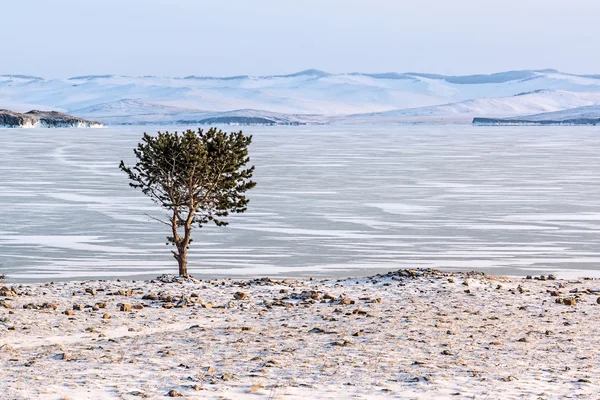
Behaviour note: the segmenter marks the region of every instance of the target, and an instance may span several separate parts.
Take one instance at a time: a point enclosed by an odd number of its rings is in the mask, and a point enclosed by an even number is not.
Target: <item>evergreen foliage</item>
[[[133,167],[127,166],[121,160],[120,169],[126,173],[131,181],[130,186],[140,190],[157,204],[170,211],[168,221],[158,220],[171,227],[171,235],[167,237],[169,243],[177,248],[172,252],[179,265],[179,275],[187,277],[187,251],[191,242],[192,226],[201,226],[211,222],[221,227],[229,224],[223,219],[231,213],[241,213],[246,211],[249,200],[245,197],[245,192],[257,184],[251,180],[255,167],[246,167],[249,162],[248,148],[253,138],[240,132],[226,133],[216,127],[205,130],[188,130],[182,133],[158,132],[158,136],[151,136],[145,133],[142,140],[134,151],[137,161]]]

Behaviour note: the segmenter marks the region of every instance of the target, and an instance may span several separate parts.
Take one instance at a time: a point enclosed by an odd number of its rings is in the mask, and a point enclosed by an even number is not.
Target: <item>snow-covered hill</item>
[[[288,75],[216,77],[191,76],[179,78],[145,76],[131,77],[110,75],[73,77],[68,79],[45,79],[38,77],[19,75],[0,75],[0,108],[22,111],[33,109],[63,111],[80,117],[111,124],[214,123],[314,123],[398,121],[451,121],[466,122],[475,117],[512,117],[565,110],[585,106],[600,104],[600,75],[574,75],[553,70],[511,71],[488,75],[452,76],[418,73],[353,73],[333,74],[317,70],[308,70]]]
[[[600,92],[574,92],[550,90],[540,90],[532,92],[519,94],[507,97],[489,98],[484,98],[433,106],[395,110],[379,113],[361,114],[344,117],[346,121],[361,122],[374,122],[398,121],[415,122],[420,121],[471,122],[474,117],[482,116],[498,118],[546,113],[567,110],[584,106],[592,106],[600,103]]]
[[[600,105],[590,105],[552,112],[548,112],[524,116],[505,118],[474,118],[473,123],[477,125],[600,125]]]
[[[545,121],[549,120],[558,121],[574,120],[579,119],[596,119],[600,118],[600,105],[590,105],[559,111],[542,113],[534,115],[529,115],[523,118],[532,121]]]

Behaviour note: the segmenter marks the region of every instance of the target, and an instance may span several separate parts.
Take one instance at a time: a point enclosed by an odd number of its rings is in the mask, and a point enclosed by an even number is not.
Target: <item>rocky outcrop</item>
[[[511,118],[507,119],[495,118],[473,118],[473,125],[487,125],[485,126],[496,125],[504,126],[511,125],[596,125],[600,124],[600,118],[578,118],[558,120],[539,120],[517,119]]]
[[[80,128],[94,128],[104,126],[100,123],[91,121],[54,111],[45,111],[33,110],[26,113],[17,113],[12,111],[0,109],[0,127],[19,128],[31,128],[35,127],[58,128],[67,128],[71,127]]]

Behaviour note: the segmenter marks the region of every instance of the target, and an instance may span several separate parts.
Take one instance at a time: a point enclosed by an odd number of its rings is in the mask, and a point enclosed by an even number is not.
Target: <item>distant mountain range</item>
[[[22,75],[0,75],[0,107],[20,112],[32,109],[58,111],[107,124],[279,124],[378,123],[382,122],[401,123],[425,122],[442,123],[469,123],[475,118],[488,118],[500,123],[506,119],[519,120],[558,121],[556,112],[586,113],[586,118],[600,118],[600,79],[600,75],[577,75],[546,69],[503,72],[485,75],[452,76],[421,73],[350,73],[334,74],[316,70],[308,70],[286,75],[217,77],[191,76],[176,78],[148,76],[136,77],[110,75],[82,76],[65,79],[51,79]]]

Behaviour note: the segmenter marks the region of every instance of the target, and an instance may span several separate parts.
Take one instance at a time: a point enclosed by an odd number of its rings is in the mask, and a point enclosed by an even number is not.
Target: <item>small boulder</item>
[[[248,299],[248,295],[244,292],[237,292],[232,296],[237,300],[246,300]]]
[[[556,303],[557,303],[570,306],[574,306],[578,303],[577,302],[575,298],[558,298],[556,299]]]
[[[350,298],[344,297],[340,299],[339,302],[340,305],[348,305],[352,304],[352,300]]]

